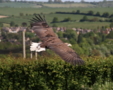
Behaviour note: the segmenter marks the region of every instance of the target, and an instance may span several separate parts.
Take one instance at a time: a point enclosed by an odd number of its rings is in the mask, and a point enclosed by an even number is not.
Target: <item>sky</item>
[[[84,1],[89,2],[93,2],[96,1],[94,2],[104,1],[102,0],[85,0]],[[71,1],[80,2],[82,0],[61,0],[64,1]],[[38,1],[43,1],[47,2],[49,0],[35,0]],[[54,1],[55,0],[53,0],[53,1]]]

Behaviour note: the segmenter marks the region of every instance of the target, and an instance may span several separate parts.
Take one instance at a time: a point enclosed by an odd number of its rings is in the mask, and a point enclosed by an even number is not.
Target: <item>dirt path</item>
[[[0,15],[0,18],[5,18],[9,16],[4,16]]]

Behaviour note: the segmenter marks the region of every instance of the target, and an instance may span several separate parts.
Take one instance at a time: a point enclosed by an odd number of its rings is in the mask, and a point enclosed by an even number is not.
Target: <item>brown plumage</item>
[[[41,40],[42,42],[41,47],[46,47],[52,50],[57,54],[64,60],[67,62],[68,62],[75,65],[77,64],[80,65],[84,64],[84,62],[77,54],[73,49],[69,47],[59,39],[55,33],[54,33],[52,29],[47,23],[45,19],[45,16],[42,17],[40,14],[36,14],[33,16],[36,16],[32,19],[31,20],[31,27],[32,29],[37,35]]]

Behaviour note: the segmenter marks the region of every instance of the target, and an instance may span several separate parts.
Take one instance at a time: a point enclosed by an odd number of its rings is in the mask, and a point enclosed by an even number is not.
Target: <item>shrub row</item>
[[[92,86],[93,85],[97,82],[101,84],[104,84],[106,80],[107,81],[113,82],[113,59],[111,58],[104,59],[96,58],[88,58],[84,61],[86,61],[86,64],[81,66],[75,66],[68,64],[61,60],[46,60],[40,61],[36,60],[25,63],[16,63],[13,61],[10,62],[12,63],[8,63],[11,61],[6,60],[1,62],[0,65],[0,90],[83,90],[83,88]]]

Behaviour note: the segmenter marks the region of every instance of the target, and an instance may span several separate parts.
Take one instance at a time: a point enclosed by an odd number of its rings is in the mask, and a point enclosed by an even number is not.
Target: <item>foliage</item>
[[[112,39],[113,39],[113,31],[111,31],[107,36],[107,38]]]
[[[0,89],[3,90],[36,90],[34,89],[43,90],[70,90],[74,89],[75,90],[79,90],[87,88],[90,88],[94,86],[98,83],[98,85],[102,85],[106,83],[107,82],[113,82],[113,61],[112,59],[113,57],[105,58],[101,58],[97,57],[93,58],[93,57],[86,58],[84,57],[86,64],[81,66],[74,66],[66,63],[63,61],[57,59],[59,58],[55,58],[50,60],[50,58],[46,59],[45,58],[41,58],[37,61],[38,60],[32,60],[32,61],[28,59],[27,60],[23,60],[20,58],[16,59],[9,57],[2,59],[2,61],[0,63]],[[113,88],[112,86],[109,88]]]
[[[100,16],[100,12],[98,12],[94,15],[96,16]]]
[[[89,8],[79,8],[80,13],[79,15],[75,13],[75,14],[58,14],[54,13],[57,11],[70,12],[72,13],[73,10],[77,10],[74,8],[65,8],[67,9],[63,8],[37,8],[39,9],[35,8],[0,8],[1,14],[3,15],[10,16],[7,18],[2,18],[0,21],[0,22],[9,23],[12,21],[16,24],[15,25],[21,26],[23,22],[27,22],[27,26],[29,25],[29,21],[33,16],[32,17],[33,13],[40,13],[44,12],[45,15],[46,13],[46,18],[49,24],[50,22],[51,24],[50,23],[51,27],[53,23],[51,23],[54,17],[58,17],[58,20],[61,21],[68,17],[71,17],[72,22],[67,22],[55,23],[55,26],[71,27],[81,27],[81,25],[83,29],[84,28],[97,29],[98,24],[100,28],[102,26],[104,25],[107,26],[109,25],[109,22],[102,19],[104,18],[102,17],[98,17],[94,15],[92,16],[88,16],[87,14],[87,17],[89,20],[92,19],[92,23],[88,22],[82,23],[77,21],[80,21],[83,17],[85,13],[86,15],[88,10],[89,12]],[[97,12],[97,9],[100,13],[100,14],[104,12],[102,8],[92,8],[93,13],[94,12]],[[104,8],[105,11],[111,13],[112,13],[112,12],[111,8],[107,9],[108,8]],[[24,16],[20,16],[20,13],[23,13]],[[105,21],[103,22],[99,22],[101,21]],[[84,14],[81,13],[85,12],[84,13]]]
[[[52,21],[52,23],[58,23],[59,22],[57,17],[54,17]]]
[[[0,27],[3,27],[3,23],[0,23]]]
[[[15,22],[11,21],[10,24],[10,26],[15,26]]]
[[[71,21],[71,18],[69,17],[67,18],[66,18],[61,22],[66,22]]]
[[[20,16],[24,16],[24,14],[22,13],[20,13]]]
[[[28,32],[27,33],[26,31],[25,36],[30,38],[31,39],[35,36],[34,33]]]
[[[68,39],[70,39],[68,40],[73,39],[75,43],[77,40],[77,33],[75,31],[71,30],[66,30],[64,34],[63,33],[63,37]]]
[[[113,22],[111,22],[110,25],[111,29],[113,26]]]
[[[87,15],[93,15],[95,13],[91,10],[89,11],[88,11]]]
[[[77,43],[81,43],[83,40],[83,35],[80,33],[78,36],[78,38]]]
[[[104,12],[102,16],[103,17],[109,17],[109,13],[108,12]]]
[[[80,21],[83,22],[84,21],[88,21],[88,19],[86,15],[84,16],[83,17]]]
[[[22,24],[23,27],[26,27],[27,25],[26,21],[25,23],[24,21]]]
[[[58,33],[57,31],[57,34],[59,38],[63,38],[63,34],[60,30]]]
[[[80,10],[78,10],[77,9],[76,14],[79,14],[80,12]]]

